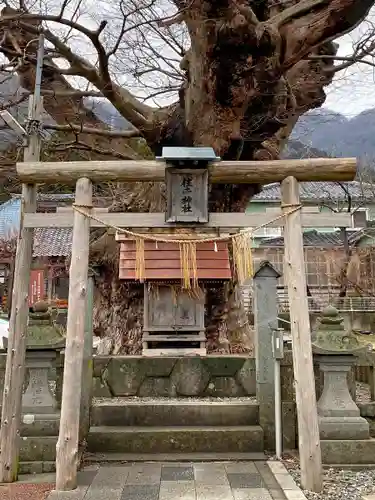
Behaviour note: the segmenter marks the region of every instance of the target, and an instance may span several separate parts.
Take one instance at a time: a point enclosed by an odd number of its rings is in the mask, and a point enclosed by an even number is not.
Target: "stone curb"
[[[276,480],[283,492],[287,500],[306,500],[306,497],[302,491],[298,486],[283,464],[278,461],[271,461],[270,459],[267,463]]]

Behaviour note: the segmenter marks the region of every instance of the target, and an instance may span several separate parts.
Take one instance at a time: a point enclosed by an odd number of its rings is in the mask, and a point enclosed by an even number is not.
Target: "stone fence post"
[[[274,384],[275,370],[273,351],[273,331],[278,328],[277,283],[277,279],[281,276],[272,265],[267,261],[263,261],[258,268],[254,275],[254,301],[255,345],[256,367],[256,393],[259,406],[259,424],[263,428],[265,449],[270,450],[275,449],[275,388]]]

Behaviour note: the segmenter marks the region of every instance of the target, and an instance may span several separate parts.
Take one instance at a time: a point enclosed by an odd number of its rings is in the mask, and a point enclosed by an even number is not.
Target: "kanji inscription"
[[[173,168],[166,169],[167,197],[167,209],[166,220],[169,222],[199,222],[204,223],[208,221],[208,209],[207,204],[208,194],[208,173],[206,169],[189,170]]]

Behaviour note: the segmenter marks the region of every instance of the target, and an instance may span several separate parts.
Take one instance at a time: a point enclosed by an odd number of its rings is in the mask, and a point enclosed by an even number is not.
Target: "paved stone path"
[[[52,491],[46,500],[287,500],[290,495],[285,495],[274,475],[266,462],[233,462],[229,463],[141,463],[118,465],[103,465],[99,467],[89,467],[79,473],[79,485],[77,489],[71,492],[62,492]],[[304,499],[295,490],[293,500],[299,500]]]

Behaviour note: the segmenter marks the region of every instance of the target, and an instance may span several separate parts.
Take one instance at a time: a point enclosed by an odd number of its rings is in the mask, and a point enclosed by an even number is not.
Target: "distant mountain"
[[[84,105],[91,110],[105,123],[116,129],[125,129],[130,127],[130,123],[121,116],[118,112],[108,101],[86,98],[84,101]],[[22,95],[22,90],[19,86],[19,81],[18,77],[13,75],[10,79],[6,74],[0,72],[0,103],[7,102],[12,100],[16,101],[17,97]],[[0,117],[0,151],[6,149],[10,143],[16,142],[17,140],[22,142],[15,133],[3,124],[3,121]],[[9,110],[16,119],[20,122],[24,122],[27,117],[28,111],[28,101],[26,100]],[[44,123],[54,123],[49,115],[45,114],[44,119]]]
[[[340,157],[357,157],[364,163],[375,163],[375,109],[369,109],[350,119],[340,114],[325,108],[316,109],[311,111],[300,118],[290,138],[299,141],[304,144],[327,152],[328,155]]]
[[[330,155],[326,152],[320,149],[314,148],[311,146],[305,144],[301,141],[291,139],[282,153],[282,158],[289,159],[315,158],[320,158],[329,157]]]

